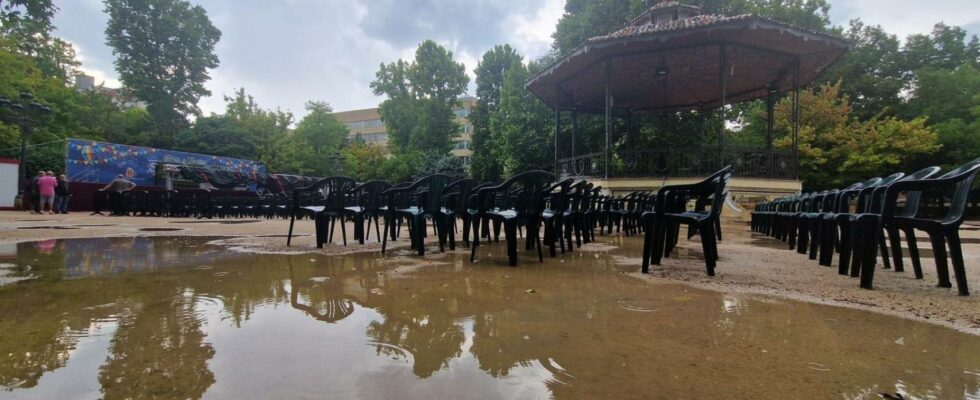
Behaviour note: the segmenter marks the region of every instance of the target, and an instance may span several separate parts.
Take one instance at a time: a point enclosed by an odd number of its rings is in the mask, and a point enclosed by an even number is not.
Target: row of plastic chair
[[[116,216],[183,217],[206,218],[288,218],[288,200],[283,196],[229,196],[213,191],[201,189],[190,189],[188,190],[132,190],[123,192],[111,191],[97,191],[94,195],[94,214],[102,214],[106,212]]]
[[[890,269],[893,263],[895,272],[904,272],[904,261],[900,233],[904,234],[916,279],[923,279],[923,275],[915,231],[920,230],[926,232],[930,238],[940,287],[952,288],[947,259],[951,258],[959,293],[964,296],[969,294],[959,235],[959,229],[964,219],[970,191],[980,166],[980,158],[937,177],[940,167],[929,167],[908,175],[901,173],[856,183],[844,188],[785,197],[757,205],[752,215],[752,229],[788,243],[789,249],[794,249],[825,266],[831,266],[835,252],[838,256],[838,273],[859,278],[861,288],[871,289],[878,256],[882,259],[884,269]],[[932,196],[945,211],[943,217],[933,218],[923,216],[920,209],[925,195]]]
[[[508,247],[508,258],[512,266],[516,264],[517,237],[525,231],[526,250],[538,250],[539,258],[543,260],[542,247],[547,246],[552,257],[560,246],[562,253],[595,240],[595,229],[611,231],[614,225],[631,233],[640,231],[639,220],[653,196],[647,192],[637,192],[620,199],[600,196],[601,188],[584,181],[567,180],[555,183],[553,175],[543,171],[530,171],[516,175],[501,184],[465,179],[453,181],[447,176],[438,174],[424,177],[414,182],[395,184],[379,181],[358,184],[348,177],[325,178],[310,186],[295,190],[290,207],[291,222],[286,245],[290,245],[295,219],[305,216],[315,220],[317,247],[332,241],[338,221],[345,246],[347,238],[345,220],[354,222],[354,237],[363,243],[374,222],[375,235],[386,251],[388,240],[396,240],[403,226],[407,227],[412,249],[424,256],[428,222],[439,239],[440,250],[455,249],[458,221],[462,222],[463,243],[471,247],[471,259],[475,260],[476,249],[483,240],[499,241],[502,228]],[[384,228],[379,230],[379,219],[384,217]]]

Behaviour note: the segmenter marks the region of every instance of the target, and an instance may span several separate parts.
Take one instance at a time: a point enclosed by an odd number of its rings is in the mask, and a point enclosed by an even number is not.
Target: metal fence
[[[733,165],[735,176],[750,178],[777,179],[797,179],[797,164],[793,153],[786,151],[768,151],[764,149],[750,149],[730,147],[691,147],[642,150],[625,150],[614,152],[609,164],[608,178],[629,178],[700,177],[707,176],[727,165]],[[566,177],[606,178],[605,152],[597,152],[559,160],[560,175]]]

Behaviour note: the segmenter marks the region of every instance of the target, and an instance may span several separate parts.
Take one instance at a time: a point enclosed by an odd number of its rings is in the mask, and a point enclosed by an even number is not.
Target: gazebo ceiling
[[[765,97],[771,90],[788,91],[813,81],[848,49],[848,43],[841,38],[795,27],[769,19],[753,15],[730,16],[702,15],[678,18],[678,14],[664,18],[661,3],[635,19],[634,24],[611,34],[589,39],[570,54],[534,76],[527,82],[526,87],[554,109],[577,109],[584,112],[602,113],[604,109],[607,72],[615,109],[637,111],[708,109],[731,103]],[[687,12],[689,6],[677,5],[680,13]],[[724,98],[722,94],[722,63],[724,63]]]

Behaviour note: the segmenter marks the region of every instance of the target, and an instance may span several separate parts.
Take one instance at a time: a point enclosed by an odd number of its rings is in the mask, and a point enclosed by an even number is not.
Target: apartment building
[[[347,126],[350,131],[350,138],[360,138],[368,143],[373,143],[387,148],[388,142],[388,135],[385,126],[380,117],[378,108],[365,109],[339,112],[334,113],[336,118]],[[461,106],[454,110],[457,122],[461,127],[460,135],[455,138],[451,154],[462,158],[468,163],[473,153],[471,148],[473,128],[468,119],[476,101],[475,97],[465,97],[460,100]]]

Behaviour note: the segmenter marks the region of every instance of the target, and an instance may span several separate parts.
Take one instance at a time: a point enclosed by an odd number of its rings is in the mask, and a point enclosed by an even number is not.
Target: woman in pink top
[[[44,212],[46,204],[49,213],[53,215],[54,211],[52,206],[55,193],[55,189],[57,185],[57,181],[52,171],[48,171],[44,177],[39,178],[38,183],[41,203],[40,204],[40,212]]]

